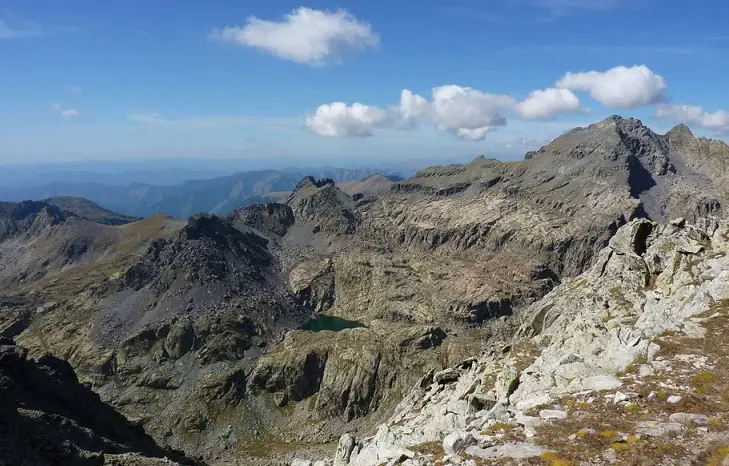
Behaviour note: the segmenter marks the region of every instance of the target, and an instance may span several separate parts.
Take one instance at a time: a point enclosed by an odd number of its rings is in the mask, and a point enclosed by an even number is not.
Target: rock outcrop
[[[551,430],[562,424],[583,426],[572,438],[577,443],[606,422],[598,401],[604,395],[623,412],[617,418],[632,437],[621,447],[619,434],[606,430],[601,434],[611,455],[637,447],[641,438],[681,434],[676,444],[682,449],[697,441],[706,451],[684,451],[677,460],[666,450],[666,464],[677,464],[709,454],[716,440],[729,440],[706,429],[695,438],[682,427],[688,422],[704,426],[710,417],[717,427],[729,414],[729,407],[723,401],[711,402],[712,383],[719,381],[707,361],[722,361],[724,348],[702,347],[716,326],[729,324],[729,287],[725,284],[729,273],[729,223],[708,217],[690,225],[681,220],[666,225],[638,219],[620,229],[599,256],[595,265],[581,276],[566,280],[543,299],[519,313],[520,329],[512,339],[494,342],[491,350],[431,378],[423,378],[374,438],[358,442],[348,464],[373,465],[403,457],[413,458],[409,464],[448,464],[453,455],[469,458],[521,458],[544,455],[551,458],[568,457],[576,453],[548,443]],[[625,395],[657,382],[650,377],[663,372],[661,387],[688,393],[688,397],[705,400],[694,405],[710,412],[674,412],[668,407],[682,402],[682,396],[663,397],[660,408],[644,409],[641,405],[663,395],[650,393]],[[693,374],[672,373],[666,364],[674,354],[677,361],[693,364]],[[423,453],[423,445],[443,443],[442,455]],[[673,353],[680,340],[686,344],[685,351],[703,351],[707,354]],[[671,377],[688,380],[689,388],[677,381],[667,382]],[[587,460],[589,447],[574,459]],[[651,447],[645,439],[640,449]],[[515,431],[504,436],[503,429]]]
[[[311,223],[315,232],[323,232],[337,234],[350,234],[354,232],[359,222],[358,213],[354,205],[354,200],[335,186],[333,180],[329,179],[316,180],[311,177],[305,177],[297,186],[286,202],[293,210],[295,216],[301,221]]]

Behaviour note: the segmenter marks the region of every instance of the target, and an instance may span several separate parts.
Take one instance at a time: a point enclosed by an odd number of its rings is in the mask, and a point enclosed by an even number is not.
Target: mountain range
[[[9,201],[38,200],[59,197],[78,197],[87,199],[104,207],[126,215],[141,217],[165,213],[182,219],[198,213],[214,213],[224,215],[239,207],[255,203],[277,200],[293,188],[300,179],[309,174],[319,177],[330,178],[338,182],[360,181],[383,171],[372,169],[319,168],[308,171],[294,169],[284,170],[265,170],[242,172],[227,176],[204,179],[189,180],[180,184],[160,185],[142,183],[114,184],[94,182],[54,181],[46,183],[27,183],[21,186],[10,186],[0,187],[0,200]],[[393,173],[383,172],[389,176],[399,177]]]
[[[303,176],[291,181],[278,171],[250,173],[219,180],[220,190],[210,196],[212,182],[192,182],[162,198],[184,212],[206,211],[183,220],[163,215],[124,216],[86,200],[40,194],[44,200],[0,203],[0,338],[0,370],[6,352],[30,373],[47,372],[47,354],[68,363],[78,376],[64,378],[72,394],[81,382],[126,418],[108,421],[124,430],[130,423],[144,427],[144,434],[114,451],[106,444],[90,447],[43,417],[43,431],[69,436],[69,456],[135,454],[141,464],[153,464],[163,452],[175,452],[177,462],[254,465],[357,465],[404,464],[572,464],[589,456],[591,463],[684,464],[717,454],[729,413],[719,382],[724,383],[721,337],[727,301],[727,225],[729,145],[694,136],[685,125],[657,135],[639,120],[615,116],[583,128],[576,128],[514,163],[478,157],[466,164],[429,167],[406,180],[359,172],[355,181],[338,182],[331,177]],[[73,405],[65,411],[67,419],[84,419]],[[661,447],[669,429],[677,449]],[[33,438],[14,451],[27,451],[40,443]],[[10,409],[26,415],[22,399]]]

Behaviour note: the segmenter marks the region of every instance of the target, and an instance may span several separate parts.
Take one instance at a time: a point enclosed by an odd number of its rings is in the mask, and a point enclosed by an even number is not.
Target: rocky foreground
[[[621,228],[598,257],[597,263],[586,273],[565,281],[544,298],[516,316],[522,324],[515,337],[494,343],[489,351],[442,371],[430,373],[417,384],[387,423],[382,424],[374,437],[357,439],[347,433],[341,438],[335,458],[312,463],[361,466],[375,465],[586,464],[725,464],[729,455],[729,391],[729,343],[726,339],[729,322],[729,223],[709,217],[688,225],[682,218],[665,225],[639,219]],[[309,460],[297,459],[291,465],[311,464]]]

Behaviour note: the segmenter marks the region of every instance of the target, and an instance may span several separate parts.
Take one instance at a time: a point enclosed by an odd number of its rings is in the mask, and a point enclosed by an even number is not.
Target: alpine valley
[[[361,180],[305,177],[257,205],[224,196],[225,208],[183,220],[160,214],[143,218],[115,213],[85,199],[60,197],[0,204],[0,464],[147,465],[317,465],[648,464],[721,464],[728,455],[729,303],[729,147],[721,141],[695,137],[684,124],[658,135],[638,120],[614,116],[586,127],[573,129],[514,163],[479,157],[466,164],[429,167],[406,179],[364,172]]]

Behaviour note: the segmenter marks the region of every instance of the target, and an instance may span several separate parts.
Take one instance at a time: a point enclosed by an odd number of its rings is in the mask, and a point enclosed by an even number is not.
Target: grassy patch
[[[641,411],[641,410],[640,406],[634,403],[633,403],[626,405],[624,408],[625,411],[631,413],[636,413]]]
[[[577,464],[576,462],[570,459],[566,458],[555,452],[544,452],[540,457],[540,460],[545,464],[549,466],[573,466]]]
[[[631,445],[627,443],[623,442],[615,442],[611,444],[611,449],[615,450],[617,452],[621,452],[628,451],[631,449]]]
[[[722,447],[715,450],[709,457],[706,462],[706,466],[720,466],[725,462],[723,461],[729,457],[729,447]]]
[[[287,453],[290,453],[298,450],[300,446],[294,443],[289,443],[279,439],[269,436],[263,436],[259,438],[242,439],[239,443],[238,446],[243,453],[249,456],[259,458],[264,458]]]
[[[515,429],[517,426],[507,423],[497,423],[489,427],[490,432],[500,432]]]
[[[712,372],[701,372],[693,377],[692,380],[694,386],[697,392],[703,394],[709,392],[713,387],[716,383],[719,377],[716,373]]]
[[[722,418],[716,417],[710,417],[709,420],[709,426],[710,426],[712,430],[719,432],[726,431],[727,427],[725,422]]]
[[[433,441],[435,442],[429,442],[410,447],[410,449],[414,451],[423,455],[431,455],[439,459],[446,455],[441,442]]]

